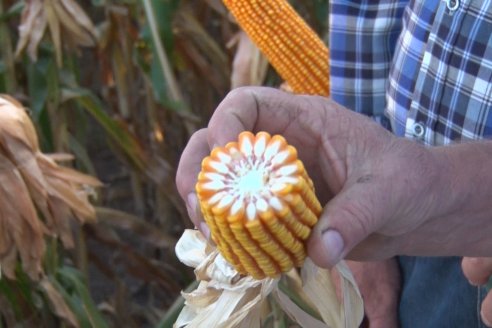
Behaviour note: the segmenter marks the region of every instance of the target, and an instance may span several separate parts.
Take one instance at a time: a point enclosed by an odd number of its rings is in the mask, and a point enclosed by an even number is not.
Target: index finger
[[[298,98],[291,94],[276,89],[264,87],[243,87],[231,91],[224,99],[217,108],[208,125],[209,129],[208,142],[211,147],[218,146],[223,146],[229,142],[236,140],[240,132],[247,131],[257,132],[264,131],[274,134],[282,134],[297,116],[300,108]]]

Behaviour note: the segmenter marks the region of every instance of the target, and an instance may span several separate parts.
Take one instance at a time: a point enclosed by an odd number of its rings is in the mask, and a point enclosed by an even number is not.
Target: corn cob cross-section
[[[308,176],[302,163],[297,157],[297,150],[288,144],[282,136],[277,135],[271,136],[263,131],[255,135],[250,132],[244,132],[239,135],[238,141],[229,143],[224,147],[217,147],[203,161],[196,188],[202,212],[211,231],[211,235],[223,256],[242,274],[249,274],[255,278],[274,277],[295,267],[301,266],[306,256],[305,241],[308,237],[321,212],[321,206],[315,195],[312,181]]]

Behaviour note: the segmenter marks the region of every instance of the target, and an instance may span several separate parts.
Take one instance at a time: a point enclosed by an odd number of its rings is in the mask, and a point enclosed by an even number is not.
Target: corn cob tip
[[[281,135],[270,136],[267,132],[260,132],[255,135],[250,132],[244,132],[239,135],[237,142],[232,142],[223,147],[217,147],[202,161],[202,170],[199,175],[196,190],[204,217],[211,230],[211,235],[224,257],[240,272],[260,279],[266,276],[273,277],[302,264],[306,254],[304,242],[307,238],[321,211],[321,207],[314,193],[313,185],[297,155],[296,149],[288,144]]]

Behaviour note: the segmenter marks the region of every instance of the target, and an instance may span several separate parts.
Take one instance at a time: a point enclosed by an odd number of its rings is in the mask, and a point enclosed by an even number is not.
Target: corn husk
[[[230,82],[231,80],[231,89],[232,89],[244,86],[249,86],[262,85],[267,73],[268,66],[268,62],[264,56],[257,47],[250,39],[244,31],[239,31],[231,41],[227,44],[228,48],[236,47],[233,61]]]
[[[102,185],[97,179],[66,167],[59,166],[54,159],[68,157],[59,155],[49,156],[40,151],[35,129],[23,107],[12,98],[0,95],[0,263],[2,272],[11,279],[15,279],[15,270],[19,256],[24,270],[33,280],[39,279],[43,270],[41,263],[45,248],[44,236],[48,235],[60,238],[66,248],[72,247],[74,243],[71,228],[70,218],[76,218],[80,223],[95,220],[95,211],[87,199],[93,188]]]
[[[358,327],[363,318],[363,301],[354,279],[348,267],[342,262],[334,268],[340,274],[341,300],[337,297],[335,286],[331,279],[331,274],[330,270],[318,268],[307,258],[300,274],[295,269],[286,274],[290,282],[291,290],[315,311],[317,315],[305,311],[284,292],[279,287],[280,278],[256,280],[249,276],[240,275],[198,231],[192,230],[186,230],[176,246],[176,253],[181,262],[195,268],[195,274],[199,283],[198,288],[190,293],[182,293],[186,304],[173,327],[180,328],[184,327],[251,328],[260,327],[264,314],[263,307],[269,295],[273,295],[282,309],[297,323],[301,326],[318,328]]]

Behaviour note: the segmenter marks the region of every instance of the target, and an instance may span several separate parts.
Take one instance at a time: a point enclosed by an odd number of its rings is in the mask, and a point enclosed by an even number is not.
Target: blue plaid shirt
[[[454,140],[479,139],[492,136],[492,0],[431,0],[427,1],[389,0],[331,0],[330,24],[331,92],[333,99],[358,112],[378,117],[386,116],[390,121],[393,131],[398,135],[418,140],[428,145],[438,145],[447,144]]]
[[[395,134],[416,140],[426,145],[444,145],[454,141],[492,138],[492,0],[330,0],[330,54],[331,94],[333,99],[351,109],[372,116],[391,127]],[[399,262],[402,274],[402,288],[399,307],[400,327],[439,328],[484,327],[480,320],[480,303],[486,291],[471,286],[464,277],[460,265],[461,258],[430,258],[400,257]]]

